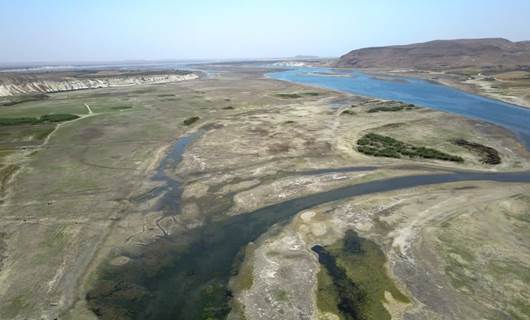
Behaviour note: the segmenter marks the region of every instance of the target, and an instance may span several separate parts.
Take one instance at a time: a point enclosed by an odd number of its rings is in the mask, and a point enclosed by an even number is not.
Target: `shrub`
[[[190,125],[194,123],[200,119],[201,118],[197,116],[193,116],[193,117],[188,118],[183,121],[183,124],[187,126]]]
[[[79,116],[71,114],[47,114],[42,116],[41,116],[39,120],[41,122],[59,122],[70,121],[79,118]]]
[[[275,95],[280,98],[296,99],[301,97],[302,96],[296,93],[279,93]]]
[[[486,164],[495,165],[500,164],[502,161],[500,156],[497,150],[491,147],[487,146],[474,142],[467,141],[463,139],[457,139],[452,142],[457,145],[465,148],[471,151],[479,154],[481,162]]]
[[[366,111],[367,113],[386,112],[394,112],[404,110],[410,110],[417,109],[417,107],[413,104],[399,104],[401,105],[393,106],[387,106],[375,107],[370,109]]]
[[[390,137],[381,135],[374,133],[369,133],[361,137],[357,142],[357,150],[362,153],[373,156],[382,157],[400,158],[404,156],[411,158],[417,157],[418,158],[434,159],[457,162],[463,162],[463,158],[445,153],[432,148],[422,147],[417,147],[413,145],[405,143]]]

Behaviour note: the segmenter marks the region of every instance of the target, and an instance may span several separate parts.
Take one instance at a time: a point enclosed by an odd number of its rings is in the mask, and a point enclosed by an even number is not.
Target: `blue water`
[[[512,131],[526,147],[530,151],[530,109],[464,92],[446,86],[423,80],[403,77],[392,77],[392,79],[380,79],[356,70],[339,70],[328,68],[298,68],[290,70],[268,73],[267,76],[274,79],[288,81],[301,84],[312,85],[339,91],[363,95],[377,98],[401,101],[461,115],[466,117],[485,121],[499,125]]]

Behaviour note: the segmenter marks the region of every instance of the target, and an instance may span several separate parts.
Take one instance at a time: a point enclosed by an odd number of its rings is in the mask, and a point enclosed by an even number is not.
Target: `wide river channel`
[[[357,70],[352,70],[325,68],[306,67],[267,73],[269,78],[325,88],[343,92],[383,99],[396,100],[460,115],[470,118],[489,122],[506,128],[513,132],[530,151],[530,109],[468,93],[429,81],[405,77],[381,77],[367,74]]]

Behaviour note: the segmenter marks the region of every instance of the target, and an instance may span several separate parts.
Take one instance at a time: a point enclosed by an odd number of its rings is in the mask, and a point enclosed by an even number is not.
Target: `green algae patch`
[[[386,266],[386,257],[380,248],[372,241],[360,237],[353,231],[348,231],[343,239],[329,246],[324,247],[316,245],[312,248],[318,255],[322,270],[319,274],[318,290],[317,295],[318,305],[321,311],[336,313],[341,319],[350,320],[360,319],[367,320],[378,320],[391,319],[390,315],[382,303],[386,302],[384,295],[387,290],[398,302],[409,303],[409,299],[398,289],[387,273]]]

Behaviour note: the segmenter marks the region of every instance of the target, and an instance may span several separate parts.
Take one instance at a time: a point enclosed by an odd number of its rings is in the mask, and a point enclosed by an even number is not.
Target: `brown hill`
[[[391,68],[441,69],[475,67],[498,69],[511,69],[530,68],[530,41],[514,42],[500,38],[480,39],[438,40],[423,43],[404,45],[381,47],[366,48],[352,51],[342,56],[336,64],[340,67],[347,67],[370,68],[374,67]]]

